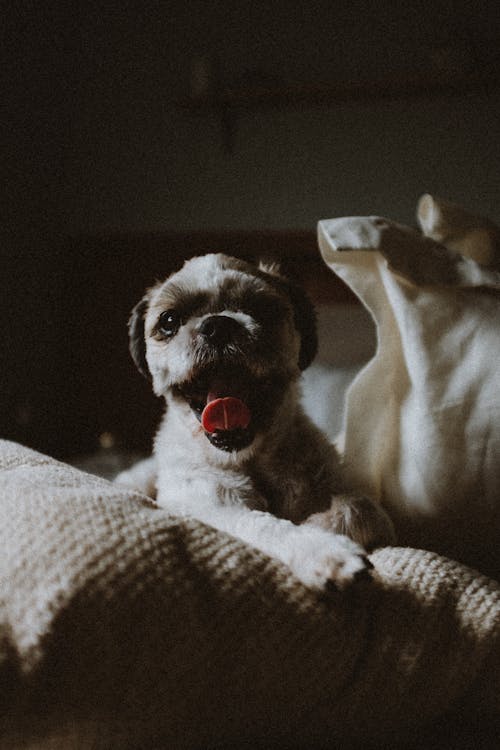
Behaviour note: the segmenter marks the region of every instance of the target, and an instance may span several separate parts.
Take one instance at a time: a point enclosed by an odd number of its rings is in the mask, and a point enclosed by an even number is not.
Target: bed
[[[325,381],[326,359],[311,376],[312,390],[305,394],[307,409],[320,411],[333,435],[342,427],[342,444],[353,485],[380,497],[395,514],[402,544],[373,552],[374,582],[344,594],[321,598],[304,588],[284,566],[240,542],[197,521],[176,518],[146,498],[12,440],[0,441],[0,523],[2,636],[0,665],[1,747],[121,748],[310,747],[494,747],[500,726],[500,590],[498,576],[499,404],[495,375],[499,364],[500,277],[494,229],[463,212],[458,232],[455,208],[426,196],[419,204],[420,223],[429,241],[392,222],[371,217],[324,221],[318,226],[321,257],[370,309],[377,326],[377,350],[367,366],[347,357],[335,392],[347,388],[343,414],[336,403],[327,419],[331,383]],[[435,537],[425,510],[431,491],[450,498],[439,515]],[[464,254],[457,255],[445,233],[454,226]],[[425,440],[415,442],[415,425],[425,430]],[[369,358],[373,345],[372,333],[363,342]],[[415,254],[415,242],[425,244],[425,255]],[[409,512],[397,516],[398,497]],[[469,436],[465,447],[457,441],[459,433]],[[453,498],[460,512],[450,518]],[[464,513],[474,507],[474,524]]]

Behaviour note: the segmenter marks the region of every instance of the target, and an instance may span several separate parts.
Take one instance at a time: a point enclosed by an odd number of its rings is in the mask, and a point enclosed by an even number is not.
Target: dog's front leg
[[[289,521],[277,518],[266,512],[252,510],[242,507],[230,507],[202,505],[193,508],[191,513],[188,505],[169,504],[169,510],[184,515],[191,515],[216,528],[236,536],[265,553],[280,560],[289,566],[293,572],[306,586],[322,591],[330,586],[343,590],[361,578],[367,577],[371,564],[367,558],[365,550],[346,536],[330,533],[310,525],[298,526]]]
[[[396,536],[393,523],[386,512],[379,503],[363,496],[349,495],[338,495],[333,498],[330,508],[325,511],[316,513],[307,518],[304,523],[312,525],[333,533],[346,535],[370,551],[378,547],[396,544]]]

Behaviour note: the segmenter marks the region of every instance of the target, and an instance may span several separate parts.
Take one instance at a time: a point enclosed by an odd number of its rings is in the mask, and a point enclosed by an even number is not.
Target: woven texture
[[[139,496],[17,445],[0,441],[1,656],[0,691],[3,747],[45,746],[51,737],[61,737],[61,747],[194,748],[260,742],[267,746],[320,744],[402,736],[412,727],[421,726],[454,707],[473,714],[478,706],[491,714],[499,711],[500,588],[495,583],[433,553],[388,547],[373,554],[377,580],[370,587],[322,601],[303,587],[286,568],[231,537],[197,522],[176,519]]]

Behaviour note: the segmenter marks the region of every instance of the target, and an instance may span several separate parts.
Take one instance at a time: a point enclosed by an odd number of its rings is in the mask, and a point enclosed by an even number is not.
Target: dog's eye
[[[158,331],[165,336],[170,337],[174,336],[177,332],[180,326],[180,316],[173,310],[168,310],[161,313],[158,323]]]

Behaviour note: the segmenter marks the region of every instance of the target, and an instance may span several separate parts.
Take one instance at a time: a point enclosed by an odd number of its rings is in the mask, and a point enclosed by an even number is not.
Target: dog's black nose
[[[198,332],[213,344],[224,345],[233,339],[238,332],[241,332],[241,324],[233,318],[223,314],[219,315],[215,315],[205,318],[199,327]]]

